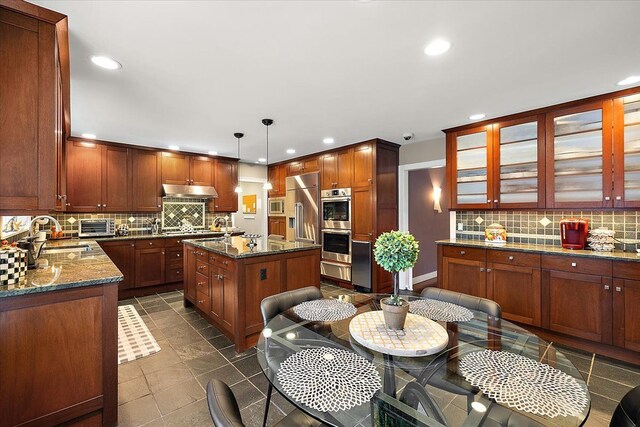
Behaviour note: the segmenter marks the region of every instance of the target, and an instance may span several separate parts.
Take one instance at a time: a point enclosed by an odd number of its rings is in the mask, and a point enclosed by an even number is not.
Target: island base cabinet
[[[500,264],[487,263],[487,298],[496,301],[502,307],[502,314],[505,319],[536,326],[541,326],[541,273],[539,268],[535,268]]]
[[[600,343],[612,344],[612,297],[611,293],[612,279],[595,275],[554,271],[545,271],[545,277],[544,290],[547,303],[543,306],[546,311],[544,317],[548,324],[543,326],[550,330]]]
[[[614,329],[615,333],[614,340],[615,345],[634,351],[640,352],[640,281],[618,279],[614,279],[613,305],[614,303],[613,315]]]
[[[444,289],[485,298],[486,296],[486,283],[485,262],[483,261],[445,257],[443,260],[443,277],[442,281]]]
[[[31,425],[98,425],[113,426],[117,424],[117,284],[113,283],[4,298],[0,299],[0,322],[2,329],[0,336],[0,359],[3,365],[0,372],[0,426]]]

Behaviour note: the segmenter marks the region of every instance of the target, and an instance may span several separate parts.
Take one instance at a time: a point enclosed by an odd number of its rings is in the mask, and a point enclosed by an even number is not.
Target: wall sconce
[[[442,210],[440,205],[441,191],[442,191],[440,187],[434,187],[434,210],[438,212],[438,213],[442,213]]]

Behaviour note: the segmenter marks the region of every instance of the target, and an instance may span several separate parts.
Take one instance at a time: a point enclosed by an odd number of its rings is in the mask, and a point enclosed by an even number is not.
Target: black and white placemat
[[[118,364],[120,364],[147,356],[160,351],[160,347],[157,342],[136,310],[132,305],[118,306]]]
[[[293,312],[302,319],[310,321],[321,321],[326,322],[342,320],[351,317],[356,314],[357,310],[353,304],[333,299],[321,299],[317,300],[307,301],[293,307]]]
[[[409,302],[409,312],[420,315],[436,321],[454,322],[467,321],[473,320],[474,314],[468,309],[459,305],[447,302],[430,299],[422,299]]]
[[[460,361],[459,368],[461,373],[469,383],[481,389],[485,395],[499,403],[530,413],[554,418],[560,416],[580,416],[586,408],[589,402],[586,386],[575,378],[557,369],[550,366],[517,354],[499,351],[485,350],[466,355]]]
[[[288,397],[321,412],[343,411],[370,401],[375,392],[381,388],[381,378],[374,365],[361,356],[349,351],[325,347],[306,349],[289,356],[280,366],[277,376],[278,380]]]

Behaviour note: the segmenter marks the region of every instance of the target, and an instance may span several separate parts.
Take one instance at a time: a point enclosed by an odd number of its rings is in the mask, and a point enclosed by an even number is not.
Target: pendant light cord
[[[268,167],[269,153],[269,126],[266,126],[267,130],[267,134],[266,149],[266,164]]]

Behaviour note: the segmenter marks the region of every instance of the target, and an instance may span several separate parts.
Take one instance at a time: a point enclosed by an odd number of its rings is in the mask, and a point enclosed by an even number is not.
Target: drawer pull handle
[[[204,282],[198,282],[198,286],[204,285],[206,283]]]
[[[606,196],[605,199],[605,201],[608,201],[612,199],[608,196]]]
[[[618,201],[622,200],[622,197],[620,196],[616,196],[616,200]]]
[[[484,272],[486,270],[484,268],[480,268],[480,272]]]
[[[488,273],[492,272],[492,269],[489,268],[485,271]]]
[[[176,256],[178,257],[181,257],[181,254],[179,253],[178,252]]]
[[[202,270],[206,267],[202,265],[201,265],[199,267],[198,265],[198,270]]]
[[[198,300],[198,304],[203,304],[204,302],[204,300]]]
[[[604,289],[606,290],[610,290],[610,286],[608,285],[604,285]]]
[[[572,262],[571,265],[571,266],[575,268],[576,266],[577,268],[577,263],[576,262]]]
[[[615,288],[616,292],[622,292],[622,288],[621,287],[617,287]]]
[[[460,251],[460,255],[465,255],[466,253],[466,251]]]
[[[228,265],[228,261],[223,261],[223,265],[226,265],[224,266]]]
[[[153,246],[153,242],[152,242],[147,243],[151,246],[152,244]]]
[[[508,258],[511,262],[512,260],[513,262],[514,258],[513,256],[509,256]]]

